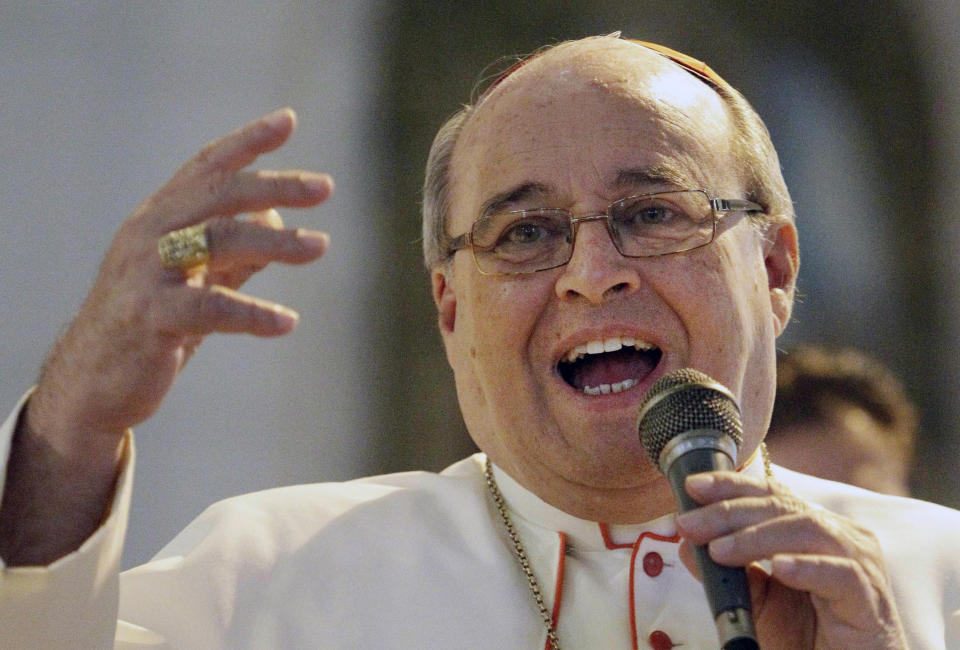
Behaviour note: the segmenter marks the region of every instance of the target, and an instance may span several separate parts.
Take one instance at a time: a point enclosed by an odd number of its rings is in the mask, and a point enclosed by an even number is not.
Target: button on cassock
[[[653,577],[660,575],[664,566],[664,562],[661,555],[654,551],[652,551],[647,553],[643,556],[642,563],[643,570],[648,576]]]
[[[654,650],[670,650],[675,647],[670,637],[663,631],[658,630],[651,633],[648,639],[650,647]]]

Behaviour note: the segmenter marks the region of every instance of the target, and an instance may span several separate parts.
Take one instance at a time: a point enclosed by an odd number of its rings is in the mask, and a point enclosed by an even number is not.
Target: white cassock
[[[148,563],[117,576],[131,492],[133,455],[130,451],[107,520],[80,549],[45,568],[4,568],[0,574],[0,648],[318,649],[545,649],[546,631],[487,488],[480,454],[456,463],[441,473],[409,472],[344,482],[279,488],[228,499],[210,507]],[[717,648],[717,636],[701,587],[680,562],[672,514],[642,525],[618,526],[580,520],[550,506],[495,467],[495,475],[538,580],[564,649],[679,648],[686,650]],[[919,501],[885,496],[774,467],[775,476],[802,498],[850,517],[877,533],[900,611],[912,649],[960,648],[960,512]],[[11,417],[0,431],[0,459],[5,460],[14,421]],[[743,471],[763,472],[758,462]]]

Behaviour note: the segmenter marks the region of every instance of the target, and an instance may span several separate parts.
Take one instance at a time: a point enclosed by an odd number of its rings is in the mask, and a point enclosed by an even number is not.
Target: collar
[[[671,513],[643,523],[616,525],[582,519],[569,514],[549,504],[519,483],[494,463],[493,468],[494,477],[512,516],[521,519],[528,525],[550,531],[564,533],[568,544],[578,550],[591,550],[600,551],[633,546],[636,541],[645,536],[652,536],[664,540],[676,538],[675,513]],[[755,476],[763,476],[764,470],[760,454],[755,453],[740,470]],[[485,456],[478,453],[475,458],[482,474]]]

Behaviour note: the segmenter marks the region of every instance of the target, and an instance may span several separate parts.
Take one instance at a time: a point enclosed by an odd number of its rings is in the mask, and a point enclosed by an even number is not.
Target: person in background
[[[825,347],[807,344],[780,355],[777,364],[777,391],[771,423],[766,440],[772,459],[779,464],[801,472],[883,493],[904,496],[910,496],[909,478],[919,426],[916,407],[897,377],[879,361],[851,348],[833,350]]]

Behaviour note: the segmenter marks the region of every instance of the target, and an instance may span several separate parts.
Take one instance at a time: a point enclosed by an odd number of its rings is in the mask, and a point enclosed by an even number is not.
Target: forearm
[[[0,509],[0,556],[7,566],[44,566],[78,548],[99,526],[108,510],[124,449],[124,437],[114,433],[83,431],[69,432],[44,430],[43,403],[44,395],[38,391],[20,414],[12,441]]]
[[[25,555],[11,558],[5,551],[0,564],[0,618],[4,623],[0,644],[1,648],[43,648],[52,650],[74,648],[112,648],[117,615],[118,575],[129,508],[134,450],[130,435],[123,438],[120,474],[113,480],[110,501],[97,507],[100,512],[86,518],[96,522],[91,534],[76,533],[76,542],[61,536],[63,531],[85,518],[70,508],[78,499],[62,497],[69,490],[49,473],[28,484],[42,489],[33,493],[60,505],[60,511],[52,514],[51,502],[38,504],[24,498],[20,488],[6,493],[0,531],[6,538],[4,544],[15,543]],[[22,481],[23,475],[33,476],[32,467],[41,466],[40,472],[47,472],[51,464],[17,462],[25,452],[32,452],[34,438],[24,434],[26,408],[19,408],[0,428],[0,480],[9,487],[29,485]],[[21,430],[17,437],[13,475],[3,478],[8,449],[18,423]],[[13,504],[24,511],[11,518]],[[51,546],[53,539],[63,543]],[[104,515],[102,523],[95,518]]]

